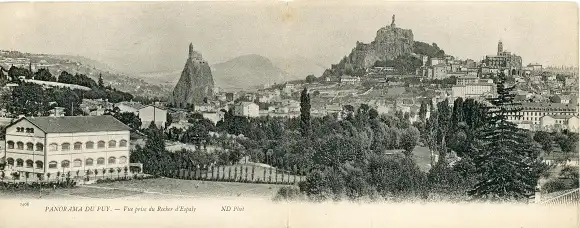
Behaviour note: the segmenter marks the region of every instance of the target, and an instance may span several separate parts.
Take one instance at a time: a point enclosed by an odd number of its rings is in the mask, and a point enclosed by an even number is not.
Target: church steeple
[[[503,44],[501,40],[499,40],[498,44],[497,53],[498,51],[497,55],[501,55],[501,54],[503,51]]]
[[[192,59],[194,54],[193,45],[194,44],[190,43],[189,48],[189,55],[188,55],[190,59]]]

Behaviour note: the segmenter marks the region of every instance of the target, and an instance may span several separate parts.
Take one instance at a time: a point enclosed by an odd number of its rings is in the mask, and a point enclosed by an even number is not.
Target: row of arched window
[[[43,151],[44,147],[42,143],[36,143],[36,145],[30,142],[24,144],[23,142],[19,141],[15,143],[14,141],[7,141],[7,149],[13,149],[33,151]],[[72,150],[81,150],[83,146],[83,142],[74,142]],[[71,144],[66,142],[61,144],[61,150],[66,151],[71,150]],[[95,149],[95,143],[91,141],[85,142],[85,149]],[[108,143],[108,148],[117,148],[117,141],[111,139]],[[106,147],[107,143],[104,141],[98,141],[96,146],[98,149],[102,149]],[[58,143],[53,143],[49,145],[49,151],[58,151]],[[127,140],[120,140],[118,146],[121,147],[127,147]]]
[[[26,163],[26,168],[33,168],[35,162],[37,164],[35,168],[39,169],[43,169],[43,162],[39,160],[34,162],[29,159],[25,161],[19,158],[15,160],[15,159],[11,158],[7,158],[7,164],[12,166],[23,167]],[[127,157],[123,156],[119,157],[118,162],[116,157],[110,156],[107,161],[107,164],[111,165],[116,164],[127,164]],[[69,160],[64,160],[60,162],[60,168],[70,168],[71,164]],[[54,169],[58,168],[58,161],[51,161],[47,164],[49,169]],[[82,167],[83,160],[79,159],[74,159],[72,165],[74,167]],[[93,166],[95,161],[91,158],[87,158],[85,161],[85,166]],[[96,165],[105,165],[105,158],[101,157],[96,159]]]

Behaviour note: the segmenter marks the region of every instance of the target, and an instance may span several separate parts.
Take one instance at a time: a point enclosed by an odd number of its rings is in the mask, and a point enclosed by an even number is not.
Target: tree
[[[507,200],[527,200],[529,196],[533,194],[540,174],[541,161],[539,158],[539,149],[538,147],[524,130],[517,128],[515,124],[507,121],[507,116],[518,111],[514,107],[514,100],[515,94],[512,93],[514,86],[509,87],[505,85],[506,78],[504,74],[500,74],[497,81],[497,97],[488,99],[492,106],[489,109],[485,125],[481,130],[478,138],[479,142],[476,146],[479,153],[475,156],[474,160],[478,181],[474,188],[468,192],[473,197],[479,199],[496,201]]]
[[[142,123],[141,119],[134,113],[130,112],[123,112],[119,113],[115,113],[113,116],[114,117],[128,126],[135,130],[137,130],[141,129]]]
[[[12,81],[18,80],[19,77],[24,77],[28,79],[31,78],[32,73],[29,69],[16,67],[12,65],[8,71],[8,75]]]
[[[7,107],[7,111],[14,116],[22,115],[29,116],[40,116],[47,115],[50,108],[47,101],[45,97],[45,93],[42,87],[39,85],[31,83],[22,83],[20,86],[16,87],[12,90],[12,94],[8,101]]]
[[[301,91],[300,108],[301,132],[303,137],[310,137],[312,133],[310,115],[310,107],[311,109],[310,100],[310,96],[309,96],[307,88],[304,88],[302,92]]]
[[[56,81],[56,77],[53,76],[48,69],[44,68],[40,69],[34,73],[34,78],[35,80],[50,81]]]
[[[542,148],[546,154],[550,154],[552,150],[552,146],[553,140],[551,135],[547,132],[541,131],[537,131],[534,135],[533,139],[537,142],[542,146]]]
[[[421,122],[425,123],[427,116],[427,111],[428,105],[426,101],[422,101],[420,106],[419,113],[418,113],[420,121],[423,121]]]
[[[168,111],[166,115],[166,119],[165,128],[167,129],[173,122],[173,117]]]
[[[99,73],[98,83],[98,87],[100,88],[104,88],[104,83],[102,77],[101,73],[100,75]]]
[[[407,129],[403,131],[401,138],[401,148],[405,150],[405,155],[409,158],[412,154],[412,152],[417,144],[419,139],[420,133],[418,129],[412,126]]]
[[[74,76],[66,71],[62,71],[58,78],[58,82],[63,83],[72,84],[76,84],[76,80]]]
[[[308,75],[306,78],[306,83],[310,83],[308,84],[316,82],[317,78],[313,75]]]
[[[447,154],[447,140],[448,142],[447,136],[450,129],[451,117],[452,112],[449,106],[449,102],[446,98],[445,100],[437,104],[437,110],[436,115],[438,126],[436,141],[439,148],[439,155],[442,159],[446,158]]]

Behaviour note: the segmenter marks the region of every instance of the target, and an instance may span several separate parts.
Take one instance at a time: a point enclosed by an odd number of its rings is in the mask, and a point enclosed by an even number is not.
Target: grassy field
[[[430,168],[431,157],[429,149],[426,147],[421,147],[417,146],[413,151],[413,158],[414,160],[422,171],[427,172]]]
[[[46,189],[23,192],[0,192],[0,198],[31,198],[54,199],[133,199],[137,200],[156,199],[206,198],[256,198],[271,199],[283,185],[255,184],[249,183],[224,182],[189,180],[166,178],[123,181],[87,185],[69,189]]]

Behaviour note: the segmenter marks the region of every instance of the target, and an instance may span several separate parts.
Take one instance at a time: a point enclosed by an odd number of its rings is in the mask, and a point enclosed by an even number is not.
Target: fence
[[[229,182],[263,183],[272,184],[295,184],[305,180],[304,176],[294,174],[297,172],[292,172],[271,167],[266,167],[255,165],[235,165],[233,166],[216,166],[204,168],[193,168],[192,170],[182,169],[171,172],[171,176],[175,178],[194,180],[222,181]]]
[[[0,182],[9,184],[12,183],[16,184],[25,183],[31,184],[32,183],[59,183],[64,182],[71,181],[75,182],[79,184],[88,184],[96,182],[98,180],[125,180],[137,178],[143,178],[149,175],[141,173],[128,171],[127,172],[121,171],[117,172],[117,171],[112,172],[108,171],[104,171],[100,172],[82,172],[52,173],[49,175],[37,175],[33,173],[25,174],[27,173],[22,174],[18,173],[18,175],[11,175],[8,177],[4,175],[0,176]]]
[[[541,202],[540,203],[540,204],[545,205],[566,205],[575,206],[580,205],[580,188],[576,189],[564,192],[561,194]]]

